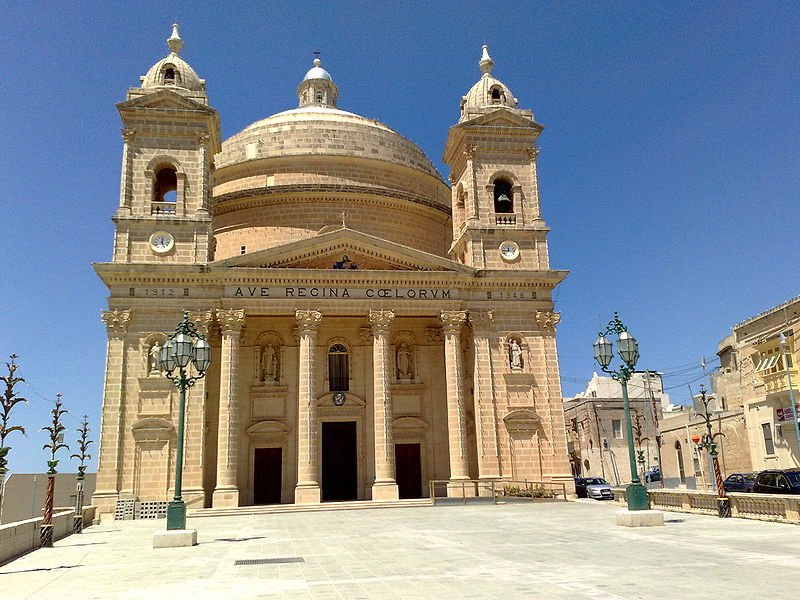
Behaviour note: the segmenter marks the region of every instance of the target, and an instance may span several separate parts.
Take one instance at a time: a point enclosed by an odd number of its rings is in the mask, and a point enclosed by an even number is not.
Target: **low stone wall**
[[[0,525],[0,565],[39,547],[42,517],[38,517],[8,524]],[[53,529],[54,541],[71,534],[73,530],[73,521],[74,509],[55,509],[53,516]],[[83,509],[84,521],[87,527],[93,523],[95,507],[87,507]]]
[[[740,493],[727,493],[730,503],[732,517],[800,524],[800,495],[791,495]],[[650,489],[648,492],[651,508],[659,510],[717,515],[716,496],[715,492],[682,489]],[[625,487],[614,488],[615,502],[625,505]]]

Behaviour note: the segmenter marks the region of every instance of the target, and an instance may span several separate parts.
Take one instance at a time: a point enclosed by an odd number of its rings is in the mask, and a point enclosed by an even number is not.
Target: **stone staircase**
[[[317,504],[290,504],[246,506],[223,508],[190,509],[187,513],[187,517],[192,518],[230,516],[280,514],[300,512],[376,509],[391,508],[412,508],[433,506],[433,501],[429,498],[387,501],[363,501],[329,502]]]

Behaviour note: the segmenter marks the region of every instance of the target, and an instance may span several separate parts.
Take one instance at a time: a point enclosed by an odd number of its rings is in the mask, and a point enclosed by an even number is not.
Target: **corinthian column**
[[[391,367],[388,346],[388,336],[394,317],[393,311],[378,311],[370,310],[369,317],[374,339],[373,350],[373,369],[374,391],[373,406],[374,418],[375,482],[372,487],[372,500],[395,500],[399,498],[398,488],[395,478],[395,455],[392,431],[392,408],[390,382]]]
[[[466,440],[466,426],[464,402],[461,346],[460,339],[460,331],[467,318],[467,311],[441,311],[441,317],[445,339],[445,359],[448,423],[449,452],[450,462],[450,481],[455,481],[469,479]],[[449,491],[455,492],[458,488],[453,488]]]
[[[296,317],[300,341],[298,395],[298,480],[295,492],[295,504],[308,504],[319,503],[321,499],[319,481],[319,447],[315,384],[316,377],[315,364],[315,355],[317,331],[322,318],[321,312],[313,310],[296,310]]]
[[[219,421],[217,463],[217,479],[212,501],[213,508],[239,506],[239,492],[237,482],[237,472],[239,449],[239,399],[238,395],[239,383],[238,377],[240,336],[245,320],[244,310],[217,310],[217,319],[220,325],[222,336],[222,344],[220,378]]]
[[[131,310],[109,310],[102,312],[101,316],[107,328],[108,339],[103,400],[100,429],[99,457],[96,488],[92,502],[97,507],[99,513],[114,513],[120,487],[123,452],[124,404],[125,400],[123,379],[125,371],[124,341],[131,315]]]
[[[493,324],[493,311],[483,312],[470,311],[469,318],[473,328],[474,344],[474,367],[473,371],[474,407],[477,447],[479,479],[496,479],[500,477],[499,458],[497,439],[497,420],[491,351],[489,337]]]

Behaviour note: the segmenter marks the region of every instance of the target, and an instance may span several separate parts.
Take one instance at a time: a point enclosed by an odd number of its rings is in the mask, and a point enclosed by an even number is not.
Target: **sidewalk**
[[[0,593],[4,599],[176,599],[312,598],[317,599],[518,598],[611,600],[640,598],[691,599],[716,597],[774,599],[795,598],[800,580],[796,570],[800,553],[800,530],[797,526],[667,512],[665,528],[631,529],[615,526],[615,506],[596,502],[451,506],[277,514],[190,519],[189,525],[198,528],[198,547],[153,550],[152,533],[165,525],[165,520],[112,522],[63,539],[52,549],[35,551],[0,568]],[[235,565],[240,560],[270,561],[265,564]]]

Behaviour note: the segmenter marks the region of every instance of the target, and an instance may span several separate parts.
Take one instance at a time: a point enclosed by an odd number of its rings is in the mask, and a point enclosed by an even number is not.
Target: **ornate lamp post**
[[[700,387],[701,402],[703,406],[703,413],[697,413],[705,422],[707,433],[703,435],[699,444],[697,444],[699,448],[707,450],[713,470],[715,485],[717,495],[718,517],[723,518],[731,516],[730,502],[726,495],[718,459],[718,451],[715,439],[720,436],[725,435],[720,432],[714,434],[712,430],[712,417],[709,411],[709,406],[710,398],[707,397],[705,388],[702,384]]]
[[[204,336],[198,333],[195,323],[190,321],[188,312],[184,312],[183,319],[160,350],[159,365],[166,377],[172,381],[179,391],[178,421],[174,497],[167,507],[167,530],[186,530],[186,507],[181,495],[184,435],[185,402],[186,390],[204,376],[211,363],[211,349]],[[189,370],[190,363],[194,366],[196,374],[192,376]]]
[[[0,381],[4,382],[6,386],[2,401],[0,420],[0,522],[2,522],[2,501],[7,470],[7,455],[11,448],[6,446],[5,440],[10,433],[17,431],[25,435],[25,429],[21,426],[9,426],[9,421],[10,413],[16,404],[23,402],[27,403],[26,399],[17,395],[14,390],[17,383],[26,381],[23,378],[15,376],[15,372],[18,367],[15,363],[16,353],[10,356],[10,362],[6,364],[8,371],[8,376],[0,376]]]
[[[594,344],[594,357],[604,372],[611,375],[613,379],[621,384],[623,395],[627,441],[629,456],[631,477],[632,481],[626,490],[626,500],[629,511],[644,510],[649,510],[649,502],[646,488],[642,484],[638,476],[632,429],[630,405],[627,388],[627,383],[631,376],[639,357],[638,344],[636,340],[628,331],[626,326],[620,321],[617,312],[609,323],[605,332],[600,332]],[[623,363],[616,372],[608,368],[613,358],[613,346],[606,336],[617,334],[618,351]]]
[[[794,393],[790,371],[790,361],[787,349],[787,344],[785,335],[781,332],[779,337],[781,350],[783,354],[784,364],[786,370],[789,394],[789,397],[794,425],[795,434],[798,447],[798,453],[800,453],[800,425],[798,422],[798,417],[797,408],[795,402]]]
[[[61,422],[61,417],[69,411],[64,409],[61,402],[62,394],[58,393],[55,407],[51,410],[52,420],[52,425],[43,427],[42,431],[48,431],[51,443],[43,445],[43,449],[50,449],[51,457],[47,463],[49,468],[47,472],[48,476],[47,492],[40,538],[40,547],[53,547],[53,532],[52,517],[54,497],[55,469],[58,463],[56,456],[57,451],[62,448],[68,449],[67,445],[63,443],[63,433],[65,428]]]
[[[82,425],[77,431],[80,435],[78,441],[78,446],[81,454],[74,454],[69,458],[77,458],[82,462],[78,468],[76,496],[76,503],[75,514],[73,518],[73,533],[81,533],[84,525],[83,521],[84,483],[86,466],[85,461],[92,457],[87,451],[89,445],[94,442],[88,439],[88,416],[84,414]]]

